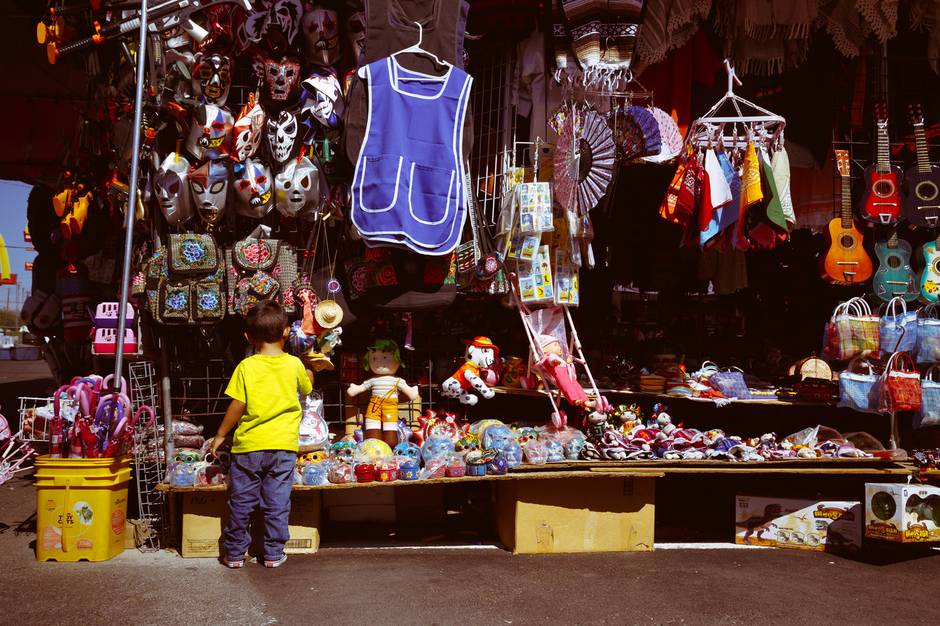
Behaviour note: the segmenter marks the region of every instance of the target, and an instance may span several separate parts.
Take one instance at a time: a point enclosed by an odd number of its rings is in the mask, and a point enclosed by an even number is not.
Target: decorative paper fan
[[[662,163],[670,160],[676,157],[681,153],[683,145],[683,139],[677,124],[670,114],[659,108],[653,107],[651,110],[659,126],[659,130],[661,139],[661,147],[659,153],[651,156],[644,157],[645,161],[653,163]]]
[[[629,158],[635,158],[658,154],[661,148],[661,139],[660,135],[659,124],[651,109],[641,106],[633,105],[626,108],[626,113],[627,117],[633,118],[636,122],[643,134],[644,142],[639,146],[639,150]]]
[[[594,110],[570,114],[563,124],[555,154],[558,161],[554,176],[554,191],[559,201],[565,208],[584,214],[594,208],[605,193],[612,179],[616,150],[612,132],[603,117]]]

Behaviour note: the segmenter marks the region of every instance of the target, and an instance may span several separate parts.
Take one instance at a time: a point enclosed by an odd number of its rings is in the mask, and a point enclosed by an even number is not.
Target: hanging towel
[[[790,169],[789,158],[785,148],[782,147],[774,153],[771,163],[773,172],[773,177],[777,190],[782,211],[788,225],[788,230],[792,231],[796,226],[796,217],[791,195],[790,186]]]
[[[773,170],[766,149],[762,147],[759,152],[759,158],[761,163],[762,185],[763,193],[767,211],[767,217],[770,223],[779,230],[785,233],[788,232],[788,225],[783,210],[775,180]]]
[[[736,224],[733,242],[736,249],[746,250],[749,244],[745,235],[745,227],[749,220],[748,209],[762,201],[764,196],[761,188],[760,169],[760,163],[753,142],[749,142],[746,149],[742,168],[740,213]]]
[[[718,157],[721,168],[730,189],[732,198],[730,202],[723,208],[719,224],[719,230],[724,231],[735,224],[738,219],[741,200],[741,179],[738,173],[733,166],[727,153],[721,152]]]
[[[703,196],[703,210],[699,217],[700,238],[699,243],[703,247],[719,233],[722,214],[725,208],[732,200],[732,190],[713,148],[709,148],[706,152],[704,170],[706,192]]]

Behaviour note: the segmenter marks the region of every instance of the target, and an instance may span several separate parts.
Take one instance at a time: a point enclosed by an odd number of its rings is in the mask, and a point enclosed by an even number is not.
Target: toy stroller
[[[552,419],[555,429],[564,430],[567,425],[566,414],[559,408],[556,397],[560,394],[571,404],[590,413],[588,421],[605,421],[609,404],[599,391],[583,353],[583,349],[570,313],[566,307],[558,306],[532,311],[519,300],[514,281],[509,281],[512,285],[513,300],[519,312],[530,346],[531,355],[529,368],[539,374],[547,391],[554,410]],[[576,368],[582,365],[590,383],[592,394],[587,394],[578,381]],[[570,338],[567,330],[570,325]]]
[[[5,417],[0,414],[0,485],[12,479],[15,474],[31,469],[32,465],[25,464],[36,454],[29,444],[19,440],[20,433],[13,434]]]

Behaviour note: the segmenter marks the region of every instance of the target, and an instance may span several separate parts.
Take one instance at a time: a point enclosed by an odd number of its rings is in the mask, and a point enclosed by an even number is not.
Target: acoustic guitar
[[[890,164],[890,143],[888,133],[888,121],[886,105],[881,103],[875,105],[876,117],[877,160],[865,170],[866,191],[860,211],[863,218],[874,223],[892,225],[898,221],[901,207],[900,190],[901,173],[899,168]]]
[[[936,240],[928,242],[919,248],[924,260],[924,268],[921,274],[920,283],[920,299],[924,302],[929,304],[937,302],[940,295],[940,236]]]
[[[852,212],[851,187],[849,154],[847,150],[835,150],[836,165],[841,178],[841,216],[830,221],[826,232],[830,247],[821,261],[821,275],[824,280],[839,285],[853,285],[866,281],[872,274],[872,262],[863,246],[863,236],[854,223]]]
[[[938,218],[940,218],[940,168],[930,163],[924,127],[924,121],[920,104],[915,104],[909,109],[915,136],[916,156],[916,164],[905,171],[903,182],[903,216],[911,225],[934,227],[938,226]]]
[[[910,244],[906,241],[899,238],[895,228],[890,237],[885,241],[880,241],[875,244],[875,253],[879,261],[879,266],[873,277],[873,290],[880,299],[887,302],[896,296],[902,297],[908,302],[914,302],[920,295],[920,289],[915,280],[915,276],[910,263],[912,250]]]

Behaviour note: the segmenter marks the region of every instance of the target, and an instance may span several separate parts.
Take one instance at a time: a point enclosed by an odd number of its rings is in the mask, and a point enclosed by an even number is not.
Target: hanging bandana
[[[276,204],[277,210],[286,217],[296,217],[305,207],[319,199],[319,170],[307,157],[303,157],[298,160],[292,160],[275,176]]]
[[[216,159],[227,157],[229,153],[233,123],[233,117],[228,110],[212,104],[203,104],[194,109],[189,135],[186,144],[186,149],[198,160],[207,159]]]
[[[200,217],[207,226],[212,226],[218,223],[226,205],[229,179],[229,171],[222,161],[209,160],[196,168],[191,168],[189,172],[189,180],[196,208]]]
[[[216,53],[205,55],[198,51],[195,55],[192,76],[192,87],[195,98],[209,104],[224,105],[230,89],[231,83],[232,59],[228,56]]]
[[[261,143],[265,122],[265,114],[260,104],[255,102],[254,94],[250,94],[248,101],[240,113],[234,125],[234,149],[231,157],[237,161],[244,161],[248,158],[254,156]]]
[[[300,79],[300,64],[295,60],[284,56],[279,62],[263,56],[255,58],[254,68],[257,75],[264,83],[266,97],[275,103],[283,103],[289,100],[293,96]]]
[[[301,24],[301,33],[304,40],[307,61],[320,65],[335,67],[341,58],[339,42],[338,21],[336,11],[320,5],[308,3],[305,7],[305,11]]]
[[[237,200],[236,210],[239,214],[253,218],[262,218],[270,211],[273,205],[273,184],[269,168],[263,163],[253,159],[249,159],[243,163],[238,163],[233,167],[235,192]]]
[[[193,213],[192,200],[188,180],[190,165],[189,160],[174,151],[166,157],[154,175],[153,182],[153,188],[160,208],[168,224],[174,226],[183,224],[191,218]]]

